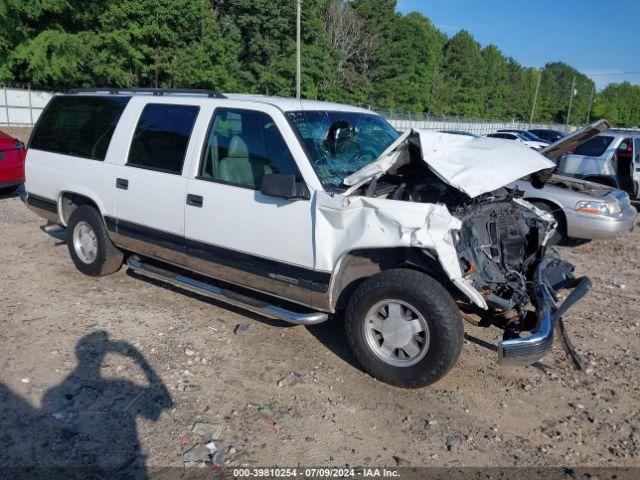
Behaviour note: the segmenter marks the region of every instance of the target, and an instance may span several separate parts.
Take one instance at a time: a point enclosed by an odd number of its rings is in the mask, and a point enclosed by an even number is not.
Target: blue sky
[[[450,37],[461,29],[467,29],[483,46],[493,43],[505,54],[514,58],[526,66],[540,67],[549,61],[564,61],[591,77],[600,89],[608,83],[627,81],[640,85],[640,0],[454,0],[398,0],[398,10],[404,13],[418,11],[428,17],[442,31]]]

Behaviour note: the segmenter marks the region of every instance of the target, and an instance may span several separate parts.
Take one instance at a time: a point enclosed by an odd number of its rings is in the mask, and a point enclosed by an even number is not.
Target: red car
[[[25,163],[26,151],[24,143],[17,139],[1,131],[0,132],[0,195],[12,193],[20,187],[25,181]]]

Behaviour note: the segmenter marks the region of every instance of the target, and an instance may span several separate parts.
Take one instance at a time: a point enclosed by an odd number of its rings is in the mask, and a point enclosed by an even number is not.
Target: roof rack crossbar
[[[205,95],[211,98],[226,98],[224,95],[216,91],[203,89],[180,89],[148,88],[123,88],[96,87],[92,88],[77,88],[71,89],[66,92],[68,94],[93,93],[107,93],[111,94],[136,93],[147,93],[158,96],[175,94],[180,95]]]

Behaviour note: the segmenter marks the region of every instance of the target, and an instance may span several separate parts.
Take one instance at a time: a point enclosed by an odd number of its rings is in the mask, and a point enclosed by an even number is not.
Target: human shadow
[[[147,479],[146,460],[137,434],[136,419],[142,417],[155,422],[164,410],[172,407],[173,401],[165,385],[140,352],[127,342],[110,340],[105,331],[97,331],[84,336],[76,345],[77,366],[61,383],[49,389],[43,396],[41,408],[36,409],[0,382],[0,474],[10,472],[12,478],[105,478],[117,474],[126,475],[126,478]],[[101,374],[102,365],[108,353],[115,353],[133,360],[146,376],[147,386],[140,385],[126,379],[104,378]]]

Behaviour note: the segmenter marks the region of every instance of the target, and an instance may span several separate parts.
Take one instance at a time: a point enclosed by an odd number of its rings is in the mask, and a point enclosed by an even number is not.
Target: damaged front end
[[[542,216],[531,206],[517,198],[517,192],[504,190],[474,204],[459,208],[458,217],[462,222],[461,229],[454,236],[464,276],[481,292],[489,309],[481,309],[471,303],[459,302],[464,317],[477,325],[488,326],[493,325],[504,329],[503,341],[498,345],[498,359],[500,364],[514,366],[531,364],[539,360],[550,350],[553,340],[554,326],[564,312],[587,292],[590,284],[588,278],[576,279],[573,275],[573,265],[547,254],[545,244],[555,225],[550,219]],[[574,289],[560,306],[558,292],[562,289]],[[529,332],[529,336],[523,336],[523,332]]]
[[[498,347],[499,363],[505,365],[528,365],[540,360],[552,347],[554,327],[566,310],[587,292],[590,284],[587,277],[576,279],[573,274],[573,266],[547,253],[546,244],[556,226],[553,217],[521,199],[522,192],[504,186],[519,178],[549,169],[553,164],[531,149],[514,147],[508,143],[489,139],[462,139],[456,136],[420,131],[415,131],[404,135],[377,161],[346,179],[347,195],[357,193],[360,198],[383,199],[444,206],[459,226],[448,231],[459,265],[447,266],[443,260],[444,244],[437,254],[457,292],[453,291],[464,319],[479,326],[496,326],[504,330],[503,340]],[[559,292],[563,289],[573,290],[560,305]],[[459,267],[460,276],[453,274]]]

